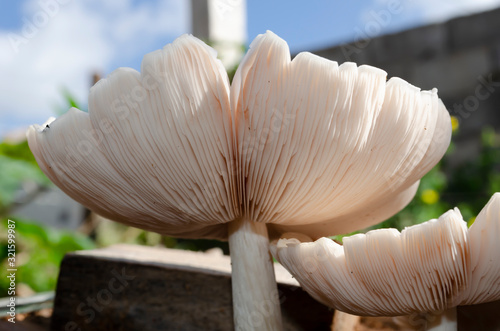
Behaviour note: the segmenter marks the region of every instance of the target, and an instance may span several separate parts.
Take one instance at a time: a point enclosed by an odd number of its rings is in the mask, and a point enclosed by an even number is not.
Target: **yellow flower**
[[[427,189],[423,191],[421,195],[421,200],[426,204],[430,204],[428,205],[435,204],[439,199],[439,193],[436,191],[432,189]]]
[[[451,122],[452,128],[452,132],[456,132],[454,131],[458,130],[459,126],[459,121],[457,117],[453,116],[451,116]]]

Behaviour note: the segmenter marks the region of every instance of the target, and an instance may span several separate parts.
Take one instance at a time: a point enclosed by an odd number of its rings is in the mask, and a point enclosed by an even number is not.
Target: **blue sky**
[[[23,132],[29,124],[44,122],[50,116],[56,116],[55,110],[62,104],[62,89],[68,89],[82,104],[86,103],[91,74],[96,71],[106,75],[118,67],[125,66],[139,69],[141,60],[144,54],[162,47],[180,35],[191,31],[190,12],[190,0],[154,0],[150,1],[128,0],[22,0],[14,1],[0,0],[0,138],[13,131]],[[378,22],[378,30],[369,32],[372,36],[394,32],[500,6],[500,0],[379,0],[339,1],[247,0],[247,34],[249,43],[257,34],[271,30],[287,41],[293,52],[318,49],[354,40],[364,33],[371,22]],[[399,8],[385,20],[380,21],[380,14],[391,8]],[[44,10],[47,14],[48,20],[38,22],[38,27],[33,25]],[[215,0],[230,3],[238,0]]]

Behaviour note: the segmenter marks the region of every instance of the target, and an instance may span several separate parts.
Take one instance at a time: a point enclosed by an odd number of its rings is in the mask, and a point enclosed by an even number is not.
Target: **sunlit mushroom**
[[[281,326],[278,298],[268,246],[268,231],[273,238],[288,230],[316,237],[347,232],[377,223],[398,212],[413,198],[420,178],[439,161],[449,144],[451,131],[450,117],[435,91],[423,91],[396,77],[386,82],[386,73],[377,68],[346,63],[341,65],[308,53],[300,53],[292,62],[287,44],[270,31],[254,39],[230,86],[227,75],[212,49],[192,36],[183,36],[161,50],[145,55],[140,73],[134,70],[121,68],[96,84],[90,91],[88,113],[73,109],[44,128],[35,125],[28,132],[29,145],[41,168],[53,182],[72,197],[94,211],[115,221],[172,236],[188,238],[215,238],[229,241],[233,270],[233,287],[235,322],[239,329],[279,330]]]
[[[500,193],[496,193],[477,217],[473,225],[468,229],[458,209],[451,210],[444,214],[440,218],[406,228],[401,233],[394,229],[382,229],[343,238],[343,246],[325,237],[313,242],[303,236],[297,240],[292,233],[274,243],[272,250],[274,255],[297,279],[303,288],[315,298],[326,305],[351,314],[370,316],[393,316],[417,313],[428,313],[436,315],[434,323],[441,324],[432,330],[456,329],[456,307],[500,300]]]

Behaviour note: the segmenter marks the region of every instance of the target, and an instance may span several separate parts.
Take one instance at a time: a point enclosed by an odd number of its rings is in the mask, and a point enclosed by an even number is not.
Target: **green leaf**
[[[1,209],[5,208],[13,202],[15,197],[15,194],[23,182],[32,182],[38,185],[46,186],[51,185],[50,181],[41,171],[37,165],[19,158],[17,159],[1,155],[0,156],[0,207]]]

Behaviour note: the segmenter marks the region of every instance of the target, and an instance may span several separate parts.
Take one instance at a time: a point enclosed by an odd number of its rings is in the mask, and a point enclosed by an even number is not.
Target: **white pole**
[[[244,53],[244,47],[247,41],[246,0],[191,0],[192,8],[192,31],[193,35],[203,40],[217,50],[219,57],[227,70],[233,70],[239,63]]]

